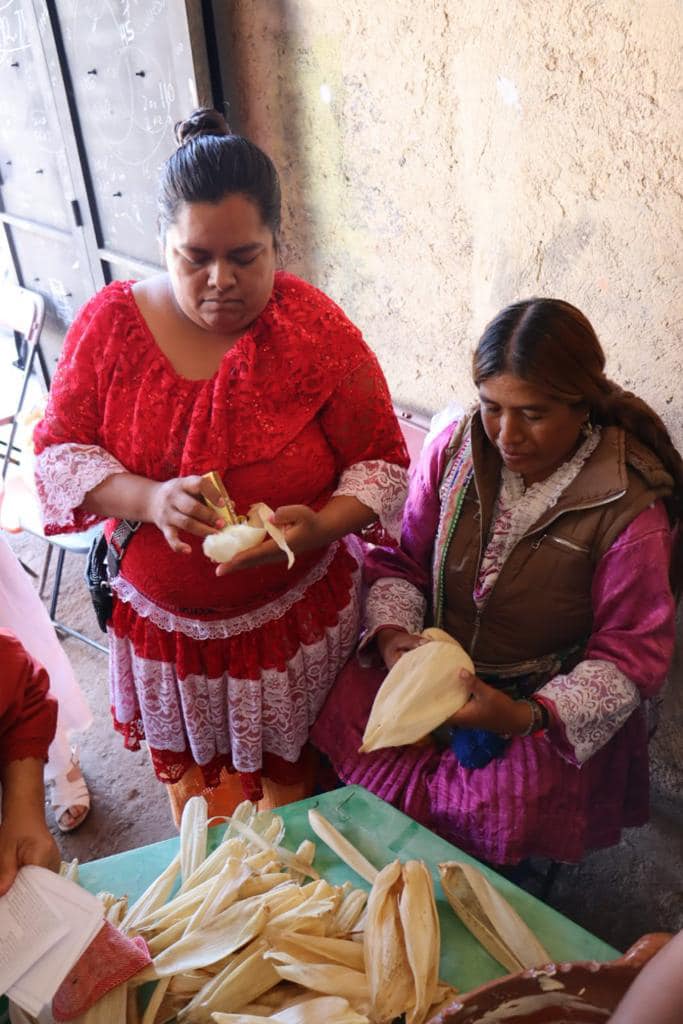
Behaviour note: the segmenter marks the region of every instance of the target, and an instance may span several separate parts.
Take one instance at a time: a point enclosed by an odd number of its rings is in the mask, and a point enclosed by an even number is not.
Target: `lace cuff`
[[[333,496],[346,495],[354,497],[373,510],[378,517],[381,530],[392,541],[398,543],[400,539],[403,508],[407,492],[407,470],[399,465],[381,460],[369,460],[352,465],[342,472],[336,489]],[[364,531],[363,538],[375,543],[382,543],[385,537],[378,537],[371,526],[368,531]]]
[[[386,627],[402,628],[411,633],[420,633],[423,628],[424,617],[426,609],[426,600],[414,585],[403,579],[391,577],[385,577],[374,582],[367,593],[365,604],[365,628],[359,648],[360,652],[372,641],[379,630]]]
[[[45,534],[50,535],[71,530],[83,530],[106,518],[86,511],[80,507],[86,494],[108,477],[114,474],[128,471],[115,457],[99,446],[65,443],[47,447],[35,460],[35,475],[37,490],[41,501]]]
[[[614,663],[602,660],[588,660],[579,663],[568,675],[557,675],[538,691],[538,695],[551,704],[561,727],[563,742],[559,744],[561,754],[570,763],[580,766],[607,743],[623,725],[640,703],[640,695],[634,683],[624,675]]]

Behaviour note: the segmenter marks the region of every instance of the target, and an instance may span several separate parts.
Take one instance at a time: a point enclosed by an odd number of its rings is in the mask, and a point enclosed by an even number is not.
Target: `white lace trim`
[[[146,741],[154,749],[180,752],[189,749],[197,764],[206,764],[219,754],[230,755],[235,768],[243,773],[260,770],[264,751],[295,763],[308,739],[309,732],[334,681],[353,651],[357,636],[359,613],[359,584],[351,592],[349,604],[339,612],[338,624],[327,629],[323,638],[314,644],[302,645],[283,670],[262,670],[259,679],[235,678],[226,673],[218,677],[191,675],[179,680],[174,664],[137,657],[130,641],[117,637],[110,629],[110,699],[117,721],[127,725],[141,715]]]
[[[553,508],[563,493],[576,477],[600,441],[601,432],[598,426],[583,443],[574,455],[544,480],[533,484],[525,490],[522,476],[503,466],[500,487],[493,513],[493,520],[488,542],[481,562],[474,594],[475,605],[481,606],[492,590],[509,555],[522,537],[545,512]]]
[[[128,471],[115,457],[99,446],[66,443],[49,446],[35,460],[35,476],[37,489],[41,500],[44,526],[60,529],[76,525],[75,512],[81,505],[87,493],[111,475]],[[79,527],[86,528],[106,517],[84,512],[78,523]]]
[[[112,588],[120,600],[130,604],[138,615],[149,620],[160,629],[169,632],[178,632],[194,640],[221,639],[230,638],[263,626],[280,618],[304,596],[307,589],[325,576],[339,547],[339,542],[335,542],[328,550],[320,561],[293,587],[277,598],[254,610],[231,618],[207,621],[190,618],[161,608],[134,587],[130,582],[120,575],[112,581]],[[349,546],[354,556],[356,552]]]
[[[380,460],[369,460],[352,465],[342,472],[333,496],[346,495],[353,496],[376,513],[382,527],[391,538],[400,542],[403,509],[407,493],[407,470],[396,464]]]
[[[418,633],[422,632],[427,603],[425,598],[415,586],[406,580],[386,576],[374,582],[367,593],[364,612],[364,633],[360,648],[364,648],[374,637],[381,628],[388,626],[403,628],[410,633]]]
[[[556,676],[538,691],[538,695],[551,700],[564,727],[567,740],[573,749],[576,763],[581,765],[606,744],[623,725],[640,703],[640,697],[637,687],[614,663],[603,660],[587,660],[579,663],[569,674]]]

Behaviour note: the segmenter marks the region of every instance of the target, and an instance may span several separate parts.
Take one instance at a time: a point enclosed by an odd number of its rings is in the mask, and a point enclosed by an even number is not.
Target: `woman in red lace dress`
[[[146,738],[158,778],[173,784],[197,764],[208,787],[215,785],[222,767],[239,771],[244,793],[254,800],[262,796],[262,776],[286,787],[300,782],[309,730],[334,679],[354,648],[358,628],[359,572],[354,534],[397,537],[405,491],[407,455],[380,366],[358,331],[332,301],[308,283],[275,269],[280,210],[278,176],[269,158],[248,140],[229,134],[220,114],[202,110],[178,127],[179,146],[162,171],[159,206],[167,273],[136,283],[112,282],[84,307],[67,334],[46,415],[35,431],[37,480],[47,533],[83,529],[105,518],[110,536],[116,519],[140,520],[113,585],[116,598],[109,628],[111,705],[114,723],[131,750]],[[224,524],[199,500],[201,474],[217,470],[241,515],[258,500],[273,507],[297,559],[290,571],[272,540],[216,568],[202,553],[202,539]]]

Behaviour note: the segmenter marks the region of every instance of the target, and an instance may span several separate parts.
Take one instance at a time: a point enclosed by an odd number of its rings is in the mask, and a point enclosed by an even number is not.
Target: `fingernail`
[[[222,529],[225,525],[225,523],[223,519],[219,518],[215,520],[214,524],[217,528]]]
[[[471,673],[467,670],[463,668],[463,669],[460,670],[460,678],[463,680],[467,680],[471,677]]]

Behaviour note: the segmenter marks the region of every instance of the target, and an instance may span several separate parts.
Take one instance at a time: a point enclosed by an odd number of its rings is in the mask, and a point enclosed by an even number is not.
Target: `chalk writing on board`
[[[3,64],[18,53],[28,48],[29,44],[26,27],[25,14],[22,8],[18,5],[13,11],[11,7],[15,0],[11,1],[0,6],[0,64]]]

